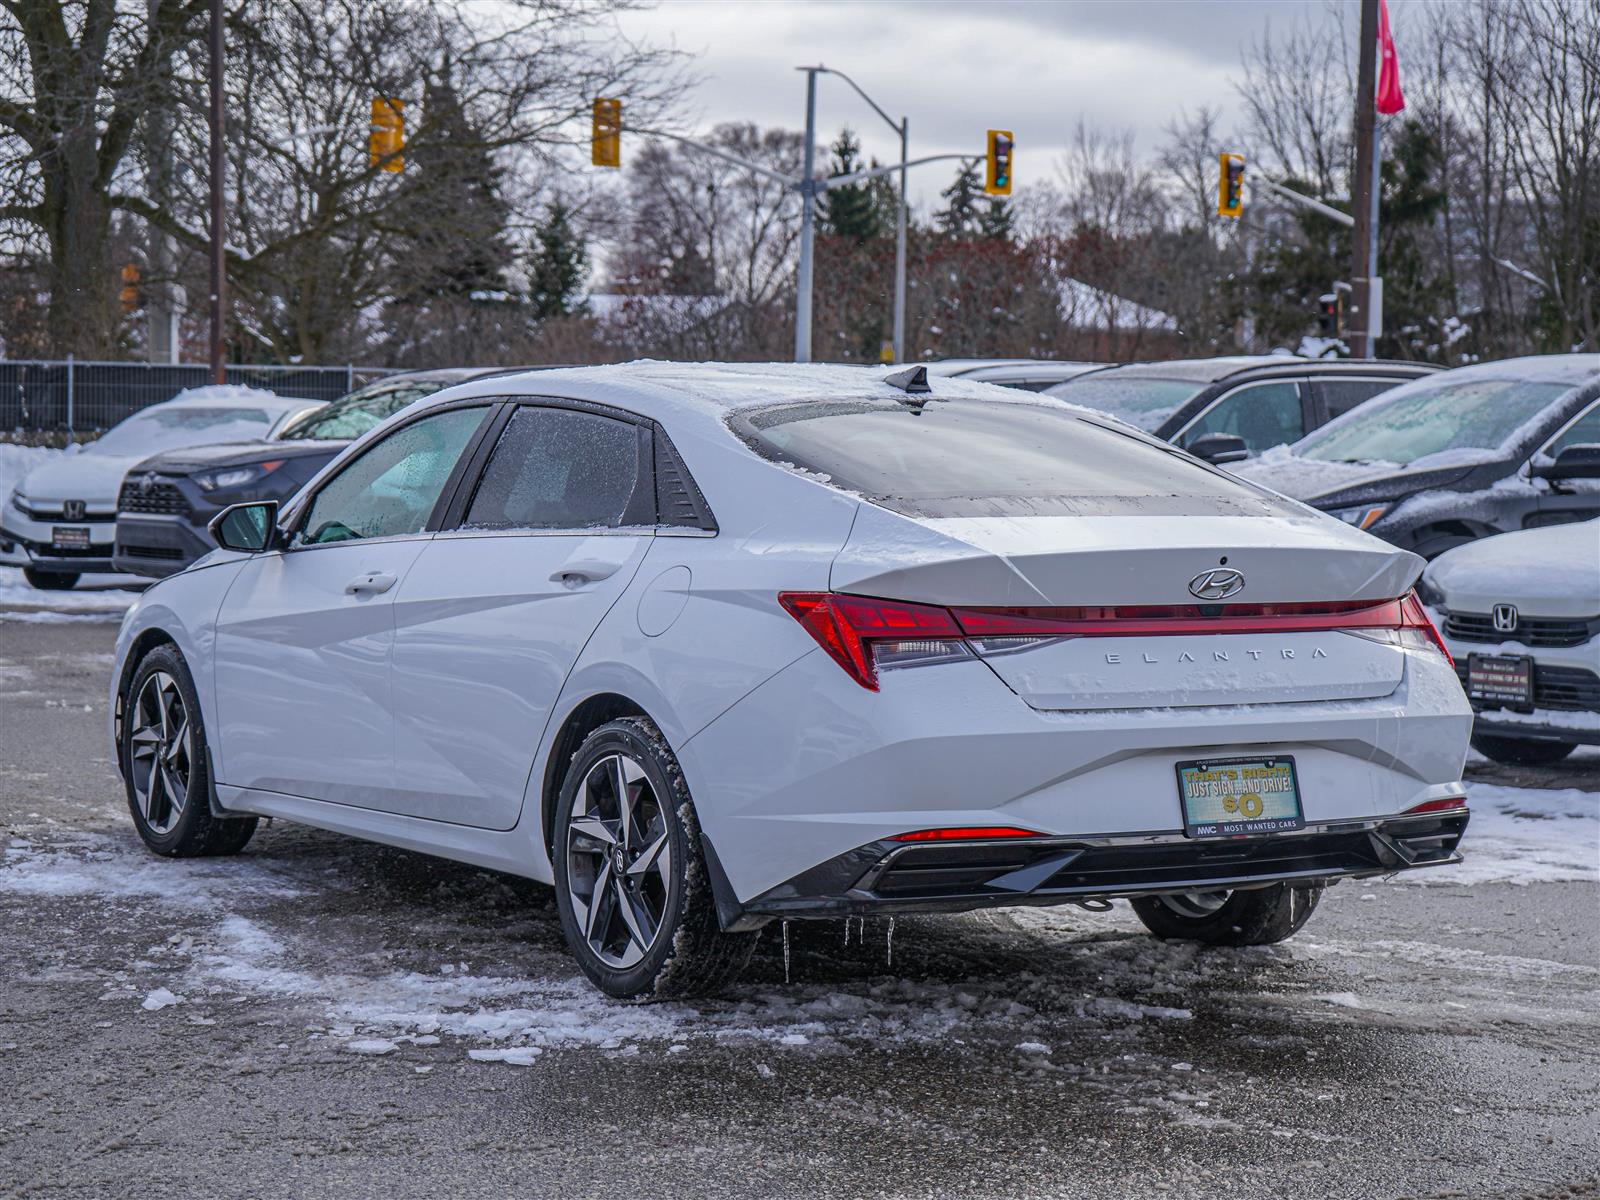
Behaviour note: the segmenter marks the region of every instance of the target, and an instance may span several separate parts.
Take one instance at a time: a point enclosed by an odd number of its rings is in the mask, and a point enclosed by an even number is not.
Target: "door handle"
[[[381,594],[389,590],[396,582],[396,575],[380,572],[369,572],[358,576],[345,585],[346,594],[356,595],[371,594]]]
[[[550,575],[550,581],[564,584],[571,589],[587,583],[599,582],[613,575],[621,564],[597,560],[574,560],[564,564]]]

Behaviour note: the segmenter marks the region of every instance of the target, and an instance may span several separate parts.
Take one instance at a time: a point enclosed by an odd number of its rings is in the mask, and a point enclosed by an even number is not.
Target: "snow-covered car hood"
[[[140,461],[140,456],[109,455],[86,451],[54,458],[26,475],[20,485],[20,490],[32,503],[57,504],[67,500],[83,500],[94,506],[110,505],[114,507],[124,475]]]
[[[1489,613],[1495,604],[1511,603],[1526,615],[1538,617],[1592,617],[1600,614],[1600,519],[1507,533],[1474,541],[1445,553],[1428,566],[1424,578],[1450,611]]]
[[[1380,499],[1398,499],[1425,488],[1439,488],[1459,479],[1487,460],[1481,451],[1470,460],[1444,455],[1429,456],[1409,465],[1389,462],[1329,462],[1297,457],[1288,446],[1277,446],[1252,459],[1226,467],[1232,473],[1283,494],[1325,508]]]

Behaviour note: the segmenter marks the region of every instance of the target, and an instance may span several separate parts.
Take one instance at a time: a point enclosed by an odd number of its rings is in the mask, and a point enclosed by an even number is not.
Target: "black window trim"
[[[493,424],[499,405],[494,397],[468,397],[421,411],[394,426],[340,466],[339,470],[320,481],[315,489],[307,492],[297,502],[287,524],[280,527],[285,540],[284,551],[289,552],[429,536],[435,531],[446,500],[454,495],[465,467],[480,448],[486,430]],[[322,491],[389,438],[419,421],[450,411],[467,408],[483,408],[485,413],[446,481],[423,530],[413,534],[400,534],[377,538],[359,538],[336,542],[291,544],[289,540],[298,534]]]
[[[613,406],[571,397],[523,394],[494,397],[498,410],[460,461],[460,475],[447,484],[448,503],[441,503],[430,521],[430,531],[458,536],[533,535],[551,536],[582,532],[592,536],[649,532],[683,536],[714,536],[718,529],[708,504],[665,430],[657,422],[641,414]],[[611,530],[508,527],[468,527],[463,524],[494,450],[517,408],[562,408],[610,418],[637,427],[643,440],[640,449],[641,471],[629,509],[647,495],[656,519],[652,522],[626,524]],[[678,474],[691,511],[685,521],[668,521],[662,509],[661,478],[663,474]]]
[[[1181,438],[1199,421],[1221,402],[1247,389],[1273,384],[1289,383],[1295,386],[1300,405],[1303,425],[1302,437],[1316,428],[1312,391],[1307,379],[1298,375],[1279,375],[1240,380],[1209,398],[1202,401],[1201,406],[1165,439],[1182,448]],[[1196,403],[1193,399],[1188,404]]]

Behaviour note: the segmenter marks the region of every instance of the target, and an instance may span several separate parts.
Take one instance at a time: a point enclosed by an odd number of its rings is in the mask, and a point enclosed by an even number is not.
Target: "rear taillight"
[[[964,657],[969,653],[950,611],[940,607],[830,593],[808,593],[780,592],[778,601],[858,683],[871,690],[877,690],[877,667],[941,661]]]
[[[1441,653],[1452,668],[1455,666],[1453,658],[1414,591],[1400,601],[1402,613],[1401,629],[1418,631]]]
[[[878,690],[878,669],[953,661],[975,652],[984,657],[1025,649],[1044,641],[1081,637],[1316,632],[1346,632],[1366,634],[1388,640],[1411,635],[1438,650],[1453,666],[1453,659],[1414,593],[1394,600],[1225,605],[1110,606],[1004,608],[944,607],[831,593],[780,592],[778,601],[862,687]]]

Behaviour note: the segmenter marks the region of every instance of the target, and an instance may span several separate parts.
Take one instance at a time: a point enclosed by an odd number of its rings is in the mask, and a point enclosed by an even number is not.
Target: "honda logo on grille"
[[[1517,608],[1511,604],[1502,603],[1494,605],[1492,611],[1493,628],[1498,632],[1507,633],[1515,631],[1519,623],[1519,614]]]
[[[1188,588],[1192,595],[1203,600],[1220,600],[1233,596],[1245,587],[1245,578],[1240,571],[1230,568],[1218,568],[1202,572],[1189,581]]]
[[[85,500],[65,500],[62,505],[62,515],[65,520],[74,521],[80,521],[85,518],[87,505]]]

